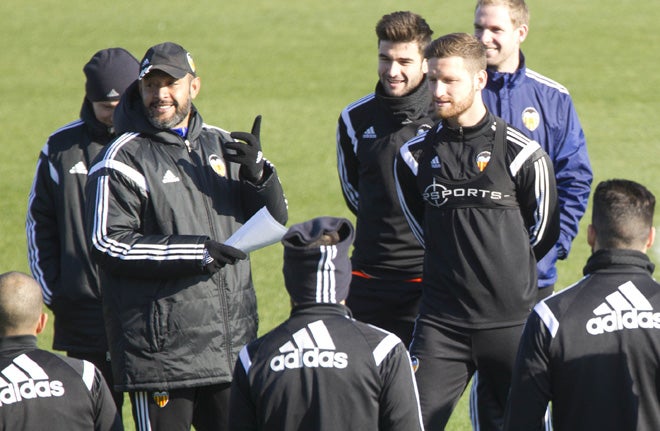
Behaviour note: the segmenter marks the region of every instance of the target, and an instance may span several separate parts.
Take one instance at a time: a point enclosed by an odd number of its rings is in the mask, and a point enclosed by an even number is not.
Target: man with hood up
[[[281,225],[286,223],[288,214],[281,184],[274,168],[262,155],[260,140],[260,116],[256,117],[251,133],[226,131],[206,124],[192,102],[199,92],[201,84],[191,54],[177,43],[167,42],[150,47],[141,62],[139,78],[127,90],[114,114],[114,123],[120,136],[102,152],[88,175],[86,225],[93,256],[101,268],[104,315],[109,339],[116,388],[130,393],[137,430],[189,429],[192,423],[196,430],[226,429],[229,397],[233,366],[242,346],[257,337],[256,297],[251,278],[250,262],[245,253],[223,243],[253,215],[264,206]]]
[[[138,59],[122,48],[108,48],[97,51],[82,69],[86,77],[85,92],[80,118],[56,130],[48,139],[40,153],[28,205],[26,227],[29,263],[32,274],[41,286],[45,304],[51,309],[55,317],[53,348],[66,352],[70,356],[90,361],[100,369],[111,388],[113,383],[103,320],[97,267],[91,260],[84,230],[84,189],[87,172],[97,154],[115,137],[112,120],[113,112],[126,88],[137,78],[139,71]],[[123,401],[123,392],[114,392],[113,396],[120,411]]]
[[[283,273],[286,289],[291,299],[292,307],[290,318],[262,337],[244,347],[236,364],[231,394],[230,431],[293,430],[423,431],[418,397],[411,361],[405,346],[395,334],[354,319],[345,304],[351,280],[351,263],[347,254],[354,237],[354,228],[346,218],[318,217],[291,227],[283,237],[284,255]]]

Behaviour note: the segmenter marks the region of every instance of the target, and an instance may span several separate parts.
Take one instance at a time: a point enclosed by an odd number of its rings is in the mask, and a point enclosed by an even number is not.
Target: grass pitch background
[[[25,208],[38,153],[50,133],[78,116],[84,92],[82,67],[99,48],[123,46],[140,59],[148,47],[167,40],[178,42],[192,53],[202,80],[202,90],[195,102],[206,122],[231,130],[249,130],[255,115],[263,114],[262,141],[265,155],[276,164],[289,201],[290,225],[322,214],[353,218],[342,201],[335,165],[335,125],[341,108],[374,89],[377,65],[375,24],[382,15],[396,10],[412,10],[424,16],[438,36],[455,31],[472,32],[473,1],[409,1],[404,4],[391,0],[344,1],[289,0],[276,2],[267,0],[175,2],[171,0],[135,2],[124,0],[109,2],[74,0],[30,0],[25,2],[7,1],[0,3],[0,38],[3,42],[0,87],[0,121],[3,133],[0,146],[0,272],[13,270],[28,271],[24,230]],[[596,182],[615,177],[640,181],[660,196],[659,157],[660,124],[658,120],[660,77],[656,50],[660,43],[660,33],[652,31],[660,19],[660,5],[653,1],[609,0],[529,0],[532,30],[523,46],[528,66],[564,84],[571,92],[586,135]],[[281,246],[275,245],[252,254],[260,314],[260,334],[287,318],[289,308],[281,274]],[[560,286],[566,286],[581,276],[582,267],[590,252],[584,239],[590,208],[568,260],[560,263]],[[468,430],[467,406],[462,400],[447,429]],[[52,325],[40,339],[41,346],[49,348]],[[127,429],[132,429],[129,411],[125,410]],[[658,248],[651,255],[658,260]]]

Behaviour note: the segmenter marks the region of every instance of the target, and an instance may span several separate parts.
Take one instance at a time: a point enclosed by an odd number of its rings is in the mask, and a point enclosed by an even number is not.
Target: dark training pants
[[[511,377],[523,324],[509,327],[490,329],[473,329],[459,327],[440,322],[428,316],[422,315],[417,321],[410,352],[418,367],[415,373],[425,429],[434,430],[444,429],[452,412],[475,372],[479,370],[479,379],[487,384],[483,387],[490,391],[487,398],[492,401],[487,407],[479,410],[479,421],[480,431],[501,430]]]
[[[189,431],[192,424],[197,431],[224,430],[228,428],[229,400],[231,383],[164,391],[150,391],[130,392],[134,418],[137,431],[155,430],[162,431]],[[157,404],[160,399],[161,405]]]
[[[421,281],[391,280],[368,278],[353,275],[346,305],[351,311],[355,319],[381,328],[393,333],[398,336],[406,347],[410,345],[414,326],[418,311],[421,298]]]

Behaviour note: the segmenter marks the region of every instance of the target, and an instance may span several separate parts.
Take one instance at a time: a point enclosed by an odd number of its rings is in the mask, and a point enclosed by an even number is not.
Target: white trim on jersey
[[[100,251],[111,256],[126,260],[201,260],[203,256],[204,244],[129,244],[120,242],[108,236],[107,230],[109,191],[109,175],[101,174],[97,179],[94,223],[92,235],[92,244]],[[138,133],[128,133],[123,135],[111,144],[103,159],[90,169],[90,175],[104,168],[116,171],[132,180],[145,194],[149,192],[146,180],[143,175],[136,170],[122,163],[115,161],[114,158],[122,147],[136,137]]]
[[[569,94],[569,92],[567,88],[561,84],[533,70],[526,68],[525,75],[530,78],[544,85],[557,90],[562,93]]]
[[[338,124],[336,134],[337,164],[341,187],[345,196],[353,208],[357,209],[359,200],[359,192],[349,181],[346,167],[344,163],[344,150],[341,145],[340,140],[340,133]],[[376,93],[371,93],[352,103],[345,108],[341,113],[341,117],[346,128],[346,132],[352,143],[353,151],[357,156],[358,145],[359,141],[352,123],[350,115],[351,110],[368,102],[374,99]]]
[[[85,385],[89,391],[91,391],[94,383],[95,373],[96,368],[92,363],[86,360],[83,360],[83,372],[82,379]]]
[[[537,245],[545,235],[549,218],[550,204],[550,192],[548,191],[550,179],[549,169],[546,158],[540,158],[534,162],[535,176],[535,194],[537,203],[534,216],[535,223],[530,230],[530,242],[532,247]]]
[[[424,237],[423,226],[419,224],[407,205],[405,194],[402,189],[398,176],[398,158],[395,158],[393,167],[394,171],[394,176],[397,194],[402,211],[407,221],[411,231],[422,247],[424,247]],[[402,158],[406,166],[411,170],[412,173],[416,178],[418,170],[418,164],[409,149],[410,146],[421,141],[426,137],[424,133],[413,138],[404,144],[399,151]]]
[[[553,338],[555,337],[558,331],[560,323],[553,313],[544,301],[541,301],[534,307],[534,311],[539,317],[543,322]]]
[[[376,366],[380,366],[381,363],[397,344],[398,344],[402,341],[395,335],[390,333],[379,343],[373,351],[373,356],[376,363]]]
[[[248,347],[246,344],[241,350],[239,353],[239,357],[241,364],[242,365],[246,375],[247,375],[252,365],[252,362],[250,356],[249,357]]]

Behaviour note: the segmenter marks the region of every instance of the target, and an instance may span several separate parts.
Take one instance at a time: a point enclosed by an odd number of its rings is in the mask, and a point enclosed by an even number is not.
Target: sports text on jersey
[[[501,200],[504,196],[501,192],[497,191],[474,188],[461,188],[461,187],[449,189],[443,185],[435,182],[435,179],[433,183],[426,187],[422,195],[423,199],[432,206],[439,207],[447,203],[449,199],[458,198],[471,198],[473,197],[488,198],[492,200]]]
[[[598,335],[623,330],[636,329],[640,328],[645,329],[660,329],[660,313],[654,313],[652,306],[632,282],[628,281],[618,287],[617,291],[607,296],[606,301],[592,311],[598,317],[590,318],[586,324],[586,329],[589,334]]]
[[[283,371],[287,369],[297,369],[305,367],[312,368],[332,368],[343,369],[347,367],[348,363],[348,357],[347,353],[341,352],[337,352],[333,341],[327,329],[322,320],[318,320],[309,324],[293,334],[293,341],[289,341],[279,348],[280,354],[273,357],[270,362],[270,368],[276,372]]]
[[[49,380],[48,376],[42,368],[25,354],[22,354],[14,359],[11,364],[3,369],[0,374],[0,407],[5,405],[12,404],[25,400],[37,398],[60,397],[64,395],[65,391],[62,381],[57,380]]]

